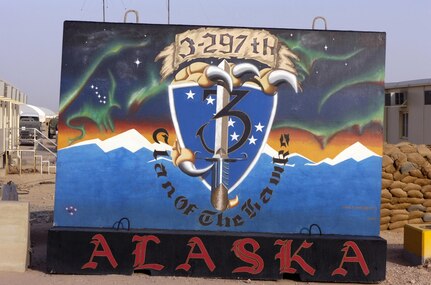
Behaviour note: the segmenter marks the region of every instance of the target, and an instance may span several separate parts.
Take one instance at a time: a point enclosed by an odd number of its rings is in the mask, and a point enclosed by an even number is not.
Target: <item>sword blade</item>
[[[214,158],[228,158],[228,119],[229,119],[226,115],[225,117],[217,118],[216,120],[215,133],[215,137]],[[216,104],[216,113],[220,112],[229,103],[230,95],[228,91],[222,86],[218,85],[217,87]],[[229,67],[227,62],[223,60],[218,67],[226,71],[227,71]]]
[[[216,119],[215,132],[214,153],[213,158],[214,162],[212,182],[211,204],[218,210],[223,211],[228,207],[228,188],[229,162],[225,160],[228,159],[228,116],[224,116]],[[229,103],[230,95],[228,91],[222,86],[218,85],[217,87],[216,102],[216,113],[220,112]],[[227,62],[223,60],[218,67],[228,72],[229,67]]]

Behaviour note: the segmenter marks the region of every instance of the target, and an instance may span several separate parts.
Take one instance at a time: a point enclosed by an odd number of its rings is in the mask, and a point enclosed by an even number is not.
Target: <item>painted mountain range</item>
[[[79,147],[86,145],[95,144],[105,153],[115,150],[119,148],[123,148],[135,154],[140,149],[145,148],[151,151],[158,150],[171,150],[172,147],[164,143],[152,143],[144,136],[134,129],[131,129],[127,131],[112,137],[105,140],[95,139],[84,141],[73,145],[67,148]],[[379,156],[358,141],[341,152],[334,158],[326,158],[318,162],[314,162],[306,157],[296,153],[289,154],[289,159],[302,159],[306,161],[305,165],[310,166],[316,166],[322,164],[327,164],[333,166],[349,159],[352,159],[358,162],[373,156]],[[267,144],[262,152],[272,157],[277,157],[278,152],[268,145]]]

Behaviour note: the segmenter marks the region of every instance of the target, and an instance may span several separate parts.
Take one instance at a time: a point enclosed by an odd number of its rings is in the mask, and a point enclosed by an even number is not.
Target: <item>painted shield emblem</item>
[[[169,88],[170,109],[177,137],[172,154],[173,163],[188,175],[200,177],[205,185],[211,192],[211,202],[215,209],[222,211],[238,205],[238,197],[229,200],[228,195],[238,187],[254,167],[264,148],[275,116],[278,94],[269,86],[274,86],[281,82],[289,82],[297,90],[296,79],[295,75],[283,70],[272,71],[262,78],[260,72],[256,66],[248,63],[243,63],[232,67],[225,60],[217,66],[207,66],[192,80],[172,83]],[[248,74],[253,76],[243,81],[243,76]]]
[[[209,169],[200,175],[205,186],[213,192],[219,187],[225,187],[226,195],[237,188],[255,165],[266,143],[275,113],[277,101],[277,95],[264,94],[258,86],[244,85],[229,92],[223,86],[215,85],[209,88],[203,88],[197,84],[170,85],[169,95],[171,112],[180,147],[190,149],[195,155],[194,165],[196,169]],[[224,205],[218,210],[223,210]]]

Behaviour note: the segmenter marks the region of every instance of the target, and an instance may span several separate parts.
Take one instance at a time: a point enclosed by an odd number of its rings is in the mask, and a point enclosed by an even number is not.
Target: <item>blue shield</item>
[[[255,165],[266,144],[275,114],[277,102],[277,94],[273,95],[265,94],[259,87],[244,84],[243,86],[234,89],[229,96],[229,106],[223,110],[223,117],[227,117],[228,123],[228,147],[229,167],[226,171],[227,181],[224,181],[229,193],[238,187]],[[209,88],[203,88],[193,82],[188,84],[174,85],[169,86],[169,97],[171,114],[178,140],[182,148],[188,148],[196,154],[195,166],[199,169],[204,168],[213,163],[210,159],[215,155],[216,117],[220,117],[221,111],[216,112],[217,100],[217,85]],[[206,187],[211,191],[212,179],[211,173],[207,173],[201,177]]]

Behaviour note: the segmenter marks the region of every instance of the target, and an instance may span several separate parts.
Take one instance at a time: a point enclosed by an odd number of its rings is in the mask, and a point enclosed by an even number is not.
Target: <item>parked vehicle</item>
[[[48,138],[52,139],[53,138],[57,136],[58,126],[57,127],[58,121],[58,117],[54,117],[56,118],[51,119],[48,126]]]
[[[40,137],[39,133],[41,130],[41,124],[38,117],[34,116],[21,116],[20,119],[20,144],[34,144],[34,139],[38,139]],[[34,130],[36,129],[37,131]]]

